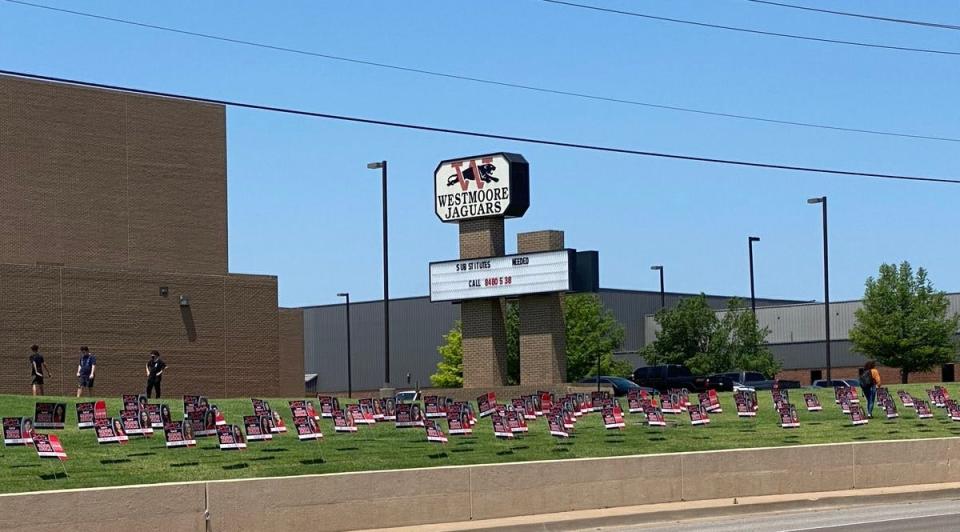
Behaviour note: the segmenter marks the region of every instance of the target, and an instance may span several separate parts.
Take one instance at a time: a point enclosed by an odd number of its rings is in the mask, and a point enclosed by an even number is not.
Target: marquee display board
[[[562,250],[472,259],[435,262],[429,265],[431,302],[505,297],[529,294],[572,291],[576,251],[569,249]]]
[[[450,223],[479,218],[512,217],[521,217],[529,207],[529,165],[522,155],[509,153],[494,153],[484,155],[441,161],[435,171],[435,212],[440,221]]]

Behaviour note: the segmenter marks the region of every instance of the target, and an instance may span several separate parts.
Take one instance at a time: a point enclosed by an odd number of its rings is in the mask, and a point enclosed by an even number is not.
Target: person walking
[[[161,383],[163,372],[166,366],[157,350],[151,351],[150,358],[146,365],[147,382],[146,389],[146,397],[149,398],[152,390],[156,390],[155,397],[159,399],[161,395]]]
[[[80,360],[77,371],[78,385],[76,393],[76,397],[80,398],[85,387],[87,390],[87,396],[91,395],[91,390],[94,383],[96,363],[96,357],[90,353],[87,346],[80,346]]]
[[[50,377],[48,368],[43,357],[39,352],[39,345],[32,345],[31,348],[32,353],[29,358],[31,366],[32,386],[32,392],[34,396],[40,395],[44,395],[44,376]]]
[[[875,404],[877,387],[881,385],[881,380],[879,372],[874,361],[870,360],[864,366],[859,378],[862,391],[867,400],[867,413],[868,417],[872,418],[872,412]]]

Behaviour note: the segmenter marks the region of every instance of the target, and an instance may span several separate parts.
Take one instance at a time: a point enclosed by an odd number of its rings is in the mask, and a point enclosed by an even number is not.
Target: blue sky
[[[938,288],[960,292],[960,186],[871,180],[642,158],[396,130],[245,110],[228,110],[229,238],[231,272],[278,274],[281,306],[335,303],[337,292],[350,291],[355,300],[378,298],[381,292],[379,178],[365,163],[382,159],[390,160],[391,293],[397,297],[427,294],[427,262],[457,257],[457,227],[440,223],[432,212],[432,171],[441,159],[497,151],[521,152],[531,163],[531,207],[524,218],[507,221],[507,250],[515,249],[517,231],[564,229],[568,247],[599,250],[603,287],[657,290],[659,281],[648,265],[664,263],[668,290],[748,295],[747,235],[762,237],[755,249],[758,296],[822,299],[821,211],[804,200],[826,194],[830,201],[831,283],[833,299],[859,298],[865,279],[883,262],[906,260],[927,267]],[[478,2],[233,2],[229,4],[194,2],[46,2],[42,3],[178,28],[387,63],[658,103],[793,120],[960,138],[960,57],[867,49],[757,36],[584,11],[533,0]],[[534,93],[378,69],[103,22],[0,2],[0,68],[164,91],[415,123],[702,156],[894,173],[960,177],[958,144],[826,131],[703,116]],[[824,37],[960,51],[960,32],[821,15],[736,1],[593,1],[597,4],[663,16]],[[960,4],[950,1],[796,1],[808,5],[960,25]]]

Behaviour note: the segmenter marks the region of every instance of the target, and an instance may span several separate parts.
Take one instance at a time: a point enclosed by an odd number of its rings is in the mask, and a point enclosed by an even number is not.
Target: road
[[[706,530],[713,532],[860,532],[941,531],[960,530],[960,499],[937,499],[930,501],[848,506],[706,518],[692,518],[688,520],[622,526],[581,528],[587,530],[606,532],[692,532]]]

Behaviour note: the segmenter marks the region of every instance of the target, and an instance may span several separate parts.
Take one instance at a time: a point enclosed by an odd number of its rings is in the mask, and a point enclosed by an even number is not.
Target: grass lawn
[[[92,429],[76,430],[75,398],[44,398],[68,403],[67,429],[56,432],[68,455],[66,479],[55,460],[40,460],[32,447],[0,447],[0,493],[147,483],[308,474],[353,471],[674,452],[857,441],[960,436],[960,422],[952,422],[943,409],[934,409],[934,419],[918,420],[914,411],[898,405],[901,418],[886,421],[880,408],[867,426],[853,426],[834,403],[832,390],[818,390],[824,411],[808,413],[803,405],[802,390],[791,390],[791,401],[798,406],[801,427],[793,429],[780,429],[769,392],[758,392],[761,407],[756,418],[737,418],[731,393],[720,394],[724,413],[711,415],[710,426],[691,427],[687,414],[667,416],[668,427],[645,427],[640,414],[625,414],[627,429],[606,431],[597,412],[579,418],[573,438],[558,443],[548,432],[544,418],[530,423],[529,433],[513,441],[495,440],[489,418],[479,420],[472,437],[451,436],[448,444],[427,443],[424,429],[396,429],[391,422],[362,427],[354,434],[335,433],[330,419],[321,421],[325,439],[319,442],[301,442],[289,431],[268,442],[249,442],[247,451],[218,451],[216,437],[198,438],[198,447],[166,449],[161,430],[149,439],[133,438],[127,445],[98,445]],[[0,396],[0,416],[33,416],[33,396]],[[228,424],[241,424],[242,415],[253,415],[250,399],[210,400],[224,410]],[[890,385],[891,394],[901,389],[923,398],[929,385]],[[160,401],[169,404],[176,418],[183,411],[179,397]],[[120,398],[107,399],[110,416],[120,409]],[[292,430],[288,407],[280,412]],[[287,403],[278,399],[269,400],[275,408]],[[953,397],[960,390],[947,388]]]

